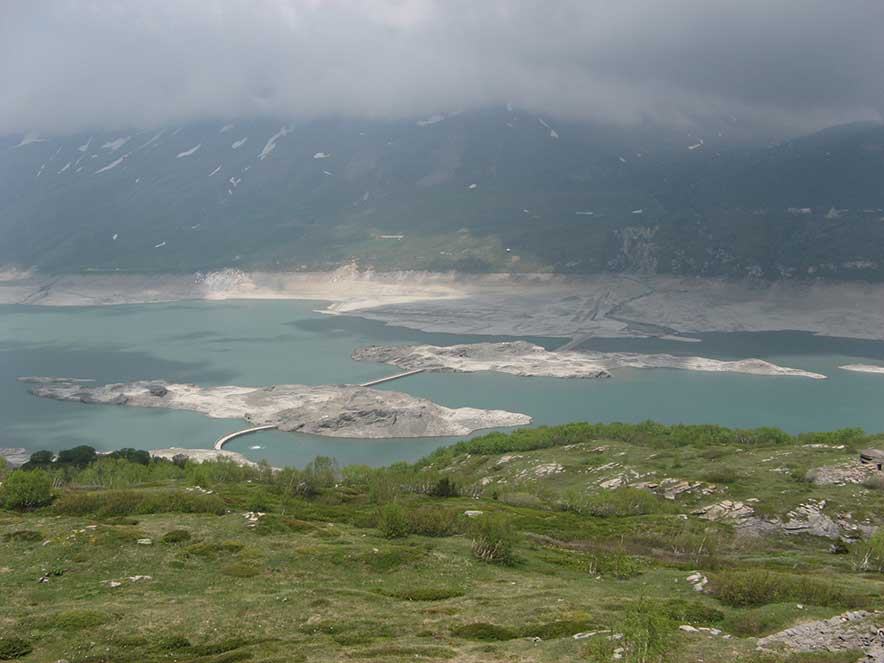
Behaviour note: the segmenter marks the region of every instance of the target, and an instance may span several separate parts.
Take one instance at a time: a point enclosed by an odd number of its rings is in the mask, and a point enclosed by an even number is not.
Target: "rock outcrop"
[[[824,620],[820,620],[801,624],[758,640],[758,648],[764,651],[817,652],[832,652],[858,650],[865,652],[866,656],[859,661],[867,663],[884,663],[884,630],[877,625],[878,619],[876,614],[864,611],[853,611]]]
[[[523,341],[465,344],[449,346],[420,345],[416,346],[371,346],[359,348],[352,353],[353,360],[385,363],[408,370],[420,369],[437,372],[464,372],[493,371],[523,376],[575,378],[600,378],[611,377],[611,371],[620,368],[667,368],[709,372],[728,372],[777,376],[797,376],[825,380],[825,375],[780,366],[758,359],[727,361],[698,357],[659,354],[611,353],[578,351],[564,352],[551,352],[540,346]]]
[[[449,408],[404,393],[346,385],[278,385],[258,388],[233,386],[205,387],[156,381],[144,381],[96,386],[56,379],[51,382],[37,382],[30,392],[35,395],[59,400],[95,404],[153,407],[195,411],[216,418],[240,418],[258,425],[274,425],[280,430],[334,437],[371,438],[447,436],[465,435],[480,429],[526,425],[532,420],[527,415],[500,410],[488,410],[473,408]]]

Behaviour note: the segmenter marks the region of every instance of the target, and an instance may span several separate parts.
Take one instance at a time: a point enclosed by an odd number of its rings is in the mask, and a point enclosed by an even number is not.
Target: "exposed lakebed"
[[[241,419],[214,419],[192,412],[139,408],[103,407],[35,398],[17,376],[48,375],[93,379],[102,384],[153,379],[207,386],[236,385],[259,387],[274,384],[357,384],[397,372],[392,366],[351,360],[351,352],[365,345],[449,345],[513,339],[473,335],[425,333],[358,318],[315,314],[321,303],[293,301],[190,301],[164,304],[61,308],[0,305],[0,447],[63,448],[86,442],[98,448],[210,447],[219,436],[246,426]],[[732,360],[752,357],[829,376],[827,380],[663,369],[618,368],[612,380],[574,380],[489,373],[424,373],[378,387],[428,399],[448,407],[471,407],[527,413],[538,425],[580,420],[602,421],[656,419],[664,422],[711,423],[734,426],[772,425],[795,431],[861,426],[870,431],[884,430],[884,376],[839,370],[843,364],[884,365],[884,343],[825,338],[803,333],[776,333],[696,335],[703,342],[690,344],[654,339],[601,339],[582,344],[580,348],[608,352],[665,353]],[[269,431],[237,439],[228,448],[254,459],[265,457],[275,464],[302,464],[317,454],[333,455],[341,462],[378,464],[415,459],[457,437],[356,440]],[[527,338],[549,350],[564,343],[564,339]]]

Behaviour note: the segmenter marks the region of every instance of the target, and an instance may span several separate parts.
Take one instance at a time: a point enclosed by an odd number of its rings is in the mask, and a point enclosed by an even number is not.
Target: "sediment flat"
[[[786,280],[770,282],[753,279],[692,278],[651,275],[606,274],[578,276],[543,274],[491,274],[477,275],[419,272],[377,272],[350,264],[328,272],[248,272],[232,269],[192,274],[84,274],[53,276],[0,269],[0,303],[58,306],[131,304],[185,300],[268,299],[323,300],[325,313],[354,315],[423,331],[499,335],[563,337],[674,337],[687,341],[692,333],[722,332],[803,331],[834,337],[884,340],[884,284]]]
[[[467,435],[479,429],[527,425],[532,419],[527,415],[499,410],[468,408],[449,408],[404,393],[346,385],[277,385],[257,388],[234,386],[206,387],[157,381],[144,381],[96,386],[56,379],[50,382],[32,379],[31,393],[41,397],[89,404],[163,408],[194,411],[216,418],[240,418],[257,425],[273,425],[284,431],[335,437],[362,438],[398,438]]]
[[[621,368],[666,368],[710,372],[726,372],[773,376],[793,376],[825,380],[825,375],[777,365],[760,359],[725,361],[695,356],[678,356],[667,354],[614,353],[577,351],[551,352],[540,346],[522,341],[511,342],[467,344],[448,346],[419,345],[415,346],[370,346],[357,349],[351,354],[354,360],[384,363],[408,370],[467,372],[492,371],[522,376],[574,378],[611,378],[611,371]]]
[[[839,366],[840,369],[855,372],[859,372],[877,374],[884,374],[884,366],[863,364],[851,364]]]

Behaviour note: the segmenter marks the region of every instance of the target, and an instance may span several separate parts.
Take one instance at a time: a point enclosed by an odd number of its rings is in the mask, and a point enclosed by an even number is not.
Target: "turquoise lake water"
[[[0,447],[55,450],[85,443],[104,450],[122,447],[153,448],[172,446],[210,448],[218,437],[244,427],[242,420],[212,419],[196,413],[58,402],[31,396],[18,376],[33,375],[91,378],[103,383],[153,378],[209,385],[229,384],[259,386],[277,383],[359,383],[397,372],[393,367],[351,361],[351,350],[365,344],[429,343],[443,345],[501,338],[424,333],[351,317],[316,314],[322,303],[290,301],[239,301],[63,308],[0,305]],[[840,364],[862,362],[884,364],[884,343],[818,337],[804,333],[700,334],[701,344],[654,340],[593,340],[590,348],[608,351],[666,352],[724,358],[753,357],[829,375],[829,380],[705,373],[664,369],[626,369],[605,380],[523,378],[493,373],[417,375],[379,387],[426,397],[444,405],[505,409],[530,414],[537,425],[579,421],[637,421],[652,419],[668,423],[712,423],[743,427],[775,425],[791,432],[861,427],[871,432],[884,431],[884,375],[851,373],[837,369]],[[275,465],[302,465],[318,454],[334,456],[341,462],[377,465],[418,458],[459,438],[356,440],[298,435],[273,431],[240,438],[227,447],[256,460],[266,458]],[[528,339],[553,349],[563,339]]]

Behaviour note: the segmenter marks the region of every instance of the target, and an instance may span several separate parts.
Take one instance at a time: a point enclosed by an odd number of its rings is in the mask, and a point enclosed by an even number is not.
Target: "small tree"
[[[4,481],[2,488],[2,496],[4,504],[7,508],[20,509],[29,509],[49,504],[51,500],[51,478],[45,471],[41,470],[24,471],[16,470]]]

